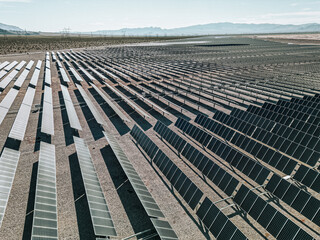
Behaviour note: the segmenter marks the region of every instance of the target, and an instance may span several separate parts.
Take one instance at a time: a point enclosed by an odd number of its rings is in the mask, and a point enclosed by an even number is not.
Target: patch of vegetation
[[[116,37],[100,37],[92,36],[94,37],[84,36],[48,36],[40,35],[36,36],[32,35],[19,35],[21,36],[13,35],[4,35],[0,37],[0,55],[8,54],[21,53],[41,51],[46,51],[66,49],[79,48],[85,48],[99,46],[115,45],[119,44],[136,43],[146,42],[187,38],[188,37],[126,37],[122,36]]]

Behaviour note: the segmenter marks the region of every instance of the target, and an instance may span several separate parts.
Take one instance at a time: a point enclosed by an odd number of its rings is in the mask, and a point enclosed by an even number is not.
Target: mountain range
[[[176,28],[170,29],[165,29],[157,27],[133,28],[126,28],[118,30],[104,30],[93,32],[93,34],[110,35],[153,35],[151,36],[160,35],[208,35],[231,34],[246,34],[269,33],[279,33],[302,32],[320,32],[320,24],[314,23],[299,25],[292,25],[270,24],[250,24],[232,23],[226,22],[224,23],[213,23],[201,25],[196,25],[185,27]]]
[[[125,28],[117,30],[101,30],[93,32],[72,32],[78,34],[110,35],[143,36],[162,36],[166,35],[170,36],[175,35],[209,35],[232,34],[247,34],[270,33],[289,33],[296,32],[294,33],[309,32],[320,32],[320,24],[314,23],[298,25],[286,24],[288,25],[276,24],[252,24],[234,23],[225,22],[221,23],[214,23],[176,28],[168,29],[157,27],[131,28]],[[10,34],[18,33],[24,31],[24,30],[18,27],[4,24],[0,23],[0,34],[3,33],[3,34],[12,33]]]

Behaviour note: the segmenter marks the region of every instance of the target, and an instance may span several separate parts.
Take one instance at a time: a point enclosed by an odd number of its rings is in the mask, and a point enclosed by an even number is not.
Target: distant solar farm
[[[184,239],[214,239],[229,240],[260,239],[303,240],[320,239],[320,46],[287,44],[243,37],[214,38],[210,36],[154,43],[127,44],[89,49],[71,49],[26,55],[0,56],[0,239],[161,239],[165,240]]]

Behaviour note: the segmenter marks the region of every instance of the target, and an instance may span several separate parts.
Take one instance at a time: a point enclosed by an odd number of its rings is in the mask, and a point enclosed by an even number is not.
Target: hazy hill
[[[24,30],[16,26],[4,24],[2,23],[0,23],[0,29],[2,29],[8,31],[24,31]]]
[[[230,23],[227,22],[223,23],[213,23],[201,25],[196,25],[185,27],[169,29],[164,29],[157,27],[133,28],[127,28],[116,30],[104,30],[93,32],[94,34],[111,35],[176,35],[197,35],[220,34],[245,34],[268,33],[278,33],[301,32],[320,32],[320,24],[314,23],[299,25],[291,25],[269,24],[248,24]]]

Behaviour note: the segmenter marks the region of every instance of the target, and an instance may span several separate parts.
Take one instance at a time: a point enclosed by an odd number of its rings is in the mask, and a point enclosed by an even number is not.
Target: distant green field
[[[33,35],[24,36],[24,35],[16,36],[18,35],[0,35],[0,54],[2,55],[7,54],[22,53],[40,51],[44,51],[64,49],[77,48],[84,48],[98,46],[132,43],[146,42],[177,39],[188,38],[186,37],[133,37],[129,37],[121,36],[113,37],[79,36],[55,36]]]

